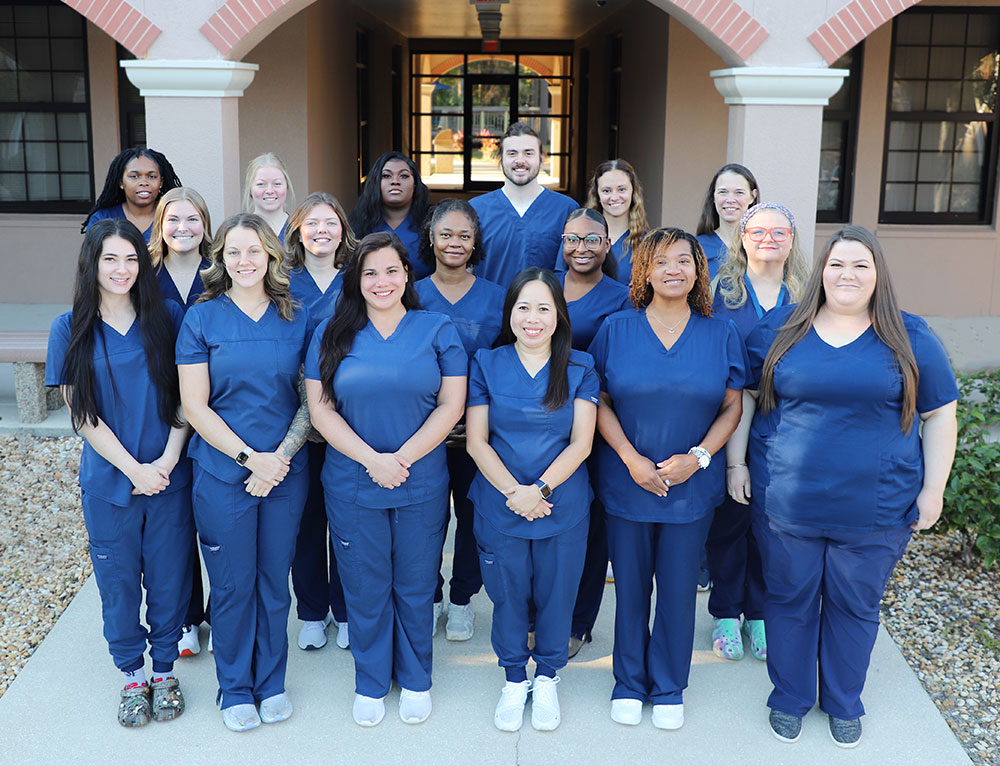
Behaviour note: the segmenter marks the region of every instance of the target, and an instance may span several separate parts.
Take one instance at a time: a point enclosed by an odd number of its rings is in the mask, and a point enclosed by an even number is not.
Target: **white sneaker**
[[[550,678],[546,676],[536,676],[531,686],[532,698],[532,709],[531,720],[533,728],[540,731],[550,731],[556,729],[560,722],[560,710],[556,686],[561,677]]]
[[[301,650],[312,650],[319,649],[325,646],[327,642],[326,630],[332,618],[329,612],[321,621],[304,621],[298,635],[298,645]]]
[[[210,626],[209,630],[209,634],[208,638],[207,649],[209,653],[214,653],[213,642],[213,634]]]
[[[654,726],[661,729],[672,730],[682,728],[684,721],[683,704],[660,704],[658,705],[653,705],[651,720]]]
[[[621,698],[619,699],[613,699],[611,705],[611,716],[612,720],[618,723],[633,726],[641,724],[643,703],[639,700],[633,699]]]
[[[337,646],[342,649],[348,649],[350,645],[349,636],[348,621],[341,622],[333,621],[337,626],[338,630],[336,640]]]
[[[356,694],[352,712],[354,720],[357,724],[366,727],[373,727],[380,723],[384,716],[385,711],[384,702],[384,698],[373,698],[358,694]]]
[[[526,680],[518,683],[506,682],[495,710],[494,723],[497,729],[510,732],[517,731],[521,728],[523,721],[523,714],[528,692],[530,691],[531,685],[530,681]]]
[[[401,687],[399,702],[399,717],[406,724],[418,724],[424,722],[430,715],[432,708],[430,691],[414,692]]]
[[[438,624],[442,615],[443,609],[443,602],[435,602],[433,606],[433,622],[432,637],[436,636],[438,629]]]
[[[182,632],[178,645],[179,657],[188,657],[197,655],[200,651],[199,631],[197,625],[183,625]]]
[[[261,719],[254,704],[244,703],[226,708],[222,710],[222,715],[225,726],[230,730],[236,732],[241,732],[250,730],[256,728],[261,725]]]
[[[260,718],[263,723],[274,723],[286,720],[290,717],[293,711],[292,705],[286,693],[283,692],[265,699],[261,701],[259,711]]]
[[[447,615],[446,632],[446,638],[450,641],[466,641],[471,639],[474,633],[475,611],[471,603],[464,605],[449,603]]]

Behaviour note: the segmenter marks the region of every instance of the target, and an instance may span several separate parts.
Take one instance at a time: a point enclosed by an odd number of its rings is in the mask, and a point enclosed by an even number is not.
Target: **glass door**
[[[464,162],[464,188],[470,190],[489,190],[504,182],[504,177],[499,167],[500,153],[500,139],[511,123],[517,120],[517,75],[466,75]]]

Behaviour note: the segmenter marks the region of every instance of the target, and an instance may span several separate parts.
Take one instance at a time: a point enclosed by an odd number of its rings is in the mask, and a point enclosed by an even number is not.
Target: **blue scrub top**
[[[714,279],[722,265],[726,259],[728,251],[728,246],[717,233],[713,232],[709,234],[698,235],[697,239],[704,251],[706,256],[710,275],[710,279]]]
[[[610,253],[615,259],[617,266],[617,281],[627,286],[630,283],[632,274],[632,250],[630,242],[630,231],[626,230],[611,246]]]
[[[263,316],[255,322],[234,304],[227,295],[194,305],[186,314],[177,340],[176,359],[177,365],[207,363],[211,385],[208,405],[247,445],[259,452],[273,452],[282,442],[299,407],[298,378],[307,345],[310,321],[307,309],[297,309],[290,321],[281,319],[273,302],[269,304]],[[251,472],[208,443],[196,432],[190,441],[188,453],[205,471],[230,484],[243,483]],[[305,468],[307,451],[300,449],[291,461],[290,472],[297,472]]]
[[[150,378],[140,323],[137,317],[124,336],[100,320],[94,329],[93,369],[98,415],[108,426],[131,456],[141,463],[149,463],[162,456],[171,426],[160,418],[157,388]],[[80,465],[79,480],[81,489],[101,500],[123,508],[131,502],[133,485],[127,477],[104,458],[85,440]],[[45,382],[47,386],[62,385],[65,381],[62,375],[72,329],[72,311],[57,316],[51,326],[47,353]],[[190,461],[182,457],[170,474],[170,484],[161,494],[176,492],[190,484],[191,474]],[[176,329],[180,327],[184,313],[175,305],[167,301],[166,307]]]
[[[342,271],[338,271],[334,278],[328,286],[325,292],[321,291],[305,265],[289,270],[290,291],[293,298],[308,310],[310,320],[314,325],[330,317],[335,313],[336,303],[341,293],[343,284]]]
[[[563,406],[552,412],[542,405],[548,385],[549,365],[544,366],[533,379],[525,369],[512,344],[493,349],[483,349],[477,352],[470,365],[468,406],[489,405],[489,443],[519,484],[532,484],[569,444],[574,418],[575,398],[599,404],[599,383],[590,354],[572,349],[567,369],[569,396]],[[529,522],[506,507],[506,498],[478,470],[468,493],[477,513],[503,534],[523,539],[540,539],[554,536],[571,528],[587,517],[593,497],[585,460],[568,479],[553,490],[548,500],[552,504],[551,515]]]
[[[562,261],[561,235],[567,216],[579,207],[571,198],[544,188],[522,217],[518,214],[501,188],[472,199],[470,203],[479,216],[482,229],[485,257],[475,268],[476,275],[487,279],[506,288],[518,273],[531,265],[552,270]]]
[[[756,419],[750,435],[764,459],[750,464],[753,496],[761,486],[764,512],[780,521],[816,527],[859,530],[908,526],[918,518],[916,499],[923,482],[923,459],[917,418],[907,434],[901,431],[902,377],[893,353],[870,326],[860,337],[838,349],[829,345],[811,328],[805,337],[786,352],[774,369],[774,383],[777,405],[772,418]],[[903,320],[919,370],[916,410],[924,414],[959,398],[959,391],[945,350],[922,318],[902,311]],[[756,388],[767,351],[794,308],[790,306],[771,311],[746,340],[751,367],[749,384]]]
[[[471,359],[478,349],[491,347],[499,334],[503,320],[502,314],[505,297],[505,290],[497,285],[482,278],[476,278],[468,292],[453,305],[440,292],[430,277],[417,281],[415,288],[423,309],[444,314],[450,317],[457,329],[467,356]]]
[[[768,312],[760,305],[750,280],[744,277],[743,281],[746,289],[746,298],[744,304],[737,308],[731,308],[726,304],[720,285],[715,294],[713,302],[713,313],[718,316],[732,320],[740,331],[741,336],[745,341],[749,334],[758,323]],[[789,301],[789,295],[786,286],[782,283],[775,308],[787,305]]]
[[[155,275],[162,294],[166,301],[175,303],[184,313],[197,302],[198,298],[204,290],[204,286],[200,272],[210,266],[208,260],[202,259],[198,270],[195,274],[189,293],[186,299],[181,296],[174,282],[162,261],[156,270]]]
[[[601,280],[582,297],[567,304],[572,330],[572,345],[574,349],[586,350],[606,317],[630,307],[629,289],[620,283],[602,274]],[[561,284],[565,287],[566,272],[561,272],[557,275]]]
[[[355,336],[352,348],[337,367],[333,382],[336,410],[363,441],[380,453],[394,453],[421,427],[436,407],[442,377],[467,376],[468,363],[458,332],[449,318],[441,314],[411,309],[404,315],[396,329],[388,338],[383,338],[370,322]],[[425,501],[447,488],[448,478],[444,442],[410,466],[408,479],[396,489],[380,487],[373,482],[362,465],[328,445],[322,472],[322,482],[327,491],[335,492],[341,501],[369,508],[397,508]],[[320,350],[322,338],[329,320],[324,320],[316,329],[306,357],[305,378],[320,381]]]
[[[285,221],[277,235],[280,242],[284,247],[285,242],[285,238],[287,233],[287,229],[290,218],[286,217]]]
[[[657,463],[677,454],[683,454],[702,441],[718,414],[727,389],[743,389],[746,371],[746,352],[738,331],[732,321],[693,314],[671,349],[667,351],[652,329],[643,311],[630,309],[608,317],[589,348],[602,381],[602,391],[607,392],[624,433],[639,454]],[[708,469],[697,471],[684,483],[671,487],[663,499],[636,485],[619,456],[603,441],[598,448],[598,495],[609,514],[632,521],[674,523],[689,523],[712,513],[724,497],[725,459],[716,454]]]
[[[406,248],[413,273],[411,278],[415,281],[429,276],[433,269],[422,262],[419,257],[421,230],[421,222],[415,221],[408,214],[396,229],[391,228],[384,219],[380,224],[372,229],[372,233],[379,232],[387,232],[395,234],[402,242]]]
[[[127,219],[122,205],[120,204],[107,208],[100,209],[94,212],[89,221],[87,227],[88,231],[97,221],[112,219]],[[142,233],[147,246],[150,239],[153,224],[151,223]]]

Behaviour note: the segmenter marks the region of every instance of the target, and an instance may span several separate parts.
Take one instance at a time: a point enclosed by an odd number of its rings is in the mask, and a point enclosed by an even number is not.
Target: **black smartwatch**
[[[254,450],[248,446],[245,447],[238,453],[235,459],[238,465],[245,466],[250,456],[254,454]]]

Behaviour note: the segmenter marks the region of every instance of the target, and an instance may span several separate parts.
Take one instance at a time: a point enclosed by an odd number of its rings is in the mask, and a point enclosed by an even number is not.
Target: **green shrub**
[[[957,531],[962,544],[961,555],[966,564],[971,565],[979,558],[988,567],[995,565],[1000,557],[1000,443],[990,429],[1000,421],[1000,370],[956,374],[962,396],[957,406],[958,438],[956,454],[949,483],[944,494],[944,509],[941,520],[934,529],[938,532]]]

